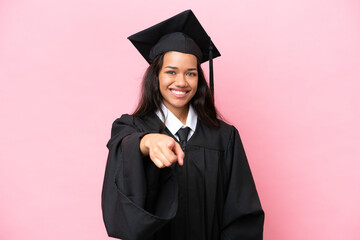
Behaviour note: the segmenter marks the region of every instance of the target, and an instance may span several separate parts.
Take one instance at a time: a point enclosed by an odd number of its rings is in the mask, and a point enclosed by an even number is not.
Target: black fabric
[[[185,153],[184,166],[174,164],[169,168],[158,169],[148,157],[143,158],[139,149],[140,138],[147,133],[161,132],[162,123],[155,114],[150,117],[143,119],[136,118],[129,115],[124,115],[113,123],[111,138],[107,145],[109,152],[102,193],[102,206],[104,222],[109,236],[129,240],[178,240],[182,239],[211,240],[262,240],[263,231],[264,213],[262,209],[251,173],[239,135],[235,128],[224,123],[218,128],[209,127],[199,122],[194,133],[187,143]],[[175,138],[166,128],[163,133]]]
[[[176,51],[193,54],[198,57],[201,63],[205,62],[209,60],[209,49],[211,44],[212,50],[212,59],[221,55],[215,45],[212,43],[210,38],[194,14],[191,10],[186,10],[168,19],[130,36],[128,38],[149,64],[153,61],[155,57],[168,51]],[[181,34],[174,34],[175,33],[183,33]]]
[[[179,142],[181,147],[183,148],[181,149],[185,149],[187,141],[188,135],[190,131],[190,128],[188,127],[184,127],[186,128],[182,128],[178,130],[176,134],[179,138]]]
[[[169,51],[175,51],[185,53],[189,53],[195,55],[200,61],[203,57],[203,55],[200,49],[194,41],[189,37],[185,34],[180,32],[175,32],[166,35],[162,37],[156,45],[152,47],[152,48],[149,55],[149,59],[152,61],[159,55],[163,53],[165,53]]]

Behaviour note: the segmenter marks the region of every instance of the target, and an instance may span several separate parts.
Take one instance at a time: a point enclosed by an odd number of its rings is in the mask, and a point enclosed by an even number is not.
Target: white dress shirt
[[[164,119],[159,109],[156,111],[156,115],[160,118],[161,121],[165,123],[165,125],[172,134],[179,140],[177,135],[176,134],[178,130],[182,128],[189,127],[190,129],[187,140],[189,140],[194,133],[196,128],[197,122],[197,115],[191,105],[190,104],[185,126],[164,104],[163,103],[161,107],[166,119]]]

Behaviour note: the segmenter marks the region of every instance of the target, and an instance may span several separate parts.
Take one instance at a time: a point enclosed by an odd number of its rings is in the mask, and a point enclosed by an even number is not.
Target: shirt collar
[[[163,117],[159,109],[156,111],[156,115],[160,118],[161,121],[165,123],[165,125],[172,134],[177,138],[176,134],[179,129],[184,127],[188,127],[191,129],[190,130],[188,137],[189,140],[195,131],[197,123],[197,115],[191,105],[190,104],[185,126],[163,103],[162,102],[161,108],[165,116],[165,120]]]

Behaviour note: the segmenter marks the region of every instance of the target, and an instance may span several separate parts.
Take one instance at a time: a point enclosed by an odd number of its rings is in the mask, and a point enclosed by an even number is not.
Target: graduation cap
[[[176,51],[195,55],[201,63],[209,61],[209,66],[210,72],[209,76],[210,80],[210,88],[213,94],[214,90],[213,77],[213,64],[212,60],[220,55],[219,51],[218,51],[194,14],[191,10],[187,10],[155,25],[128,37],[129,39],[149,64],[159,55],[169,51]]]

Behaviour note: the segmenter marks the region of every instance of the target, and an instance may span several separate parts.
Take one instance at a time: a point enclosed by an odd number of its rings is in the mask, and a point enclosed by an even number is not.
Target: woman
[[[199,64],[220,55],[192,12],[188,10],[152,27],[134,35],[129,38],[150,64],[143,80],[141,101],[133,115],[124,115],[114,122],[110,141],[108,143],[109,153],[104,182],[102,198],[103,217],[109,236],[125,239],[197,239],[210,240],[225,239],[258,240],[262,239],[264,215],[240,138],[236,128],[219,120],[214,104],[212,93],[208,87]]]

